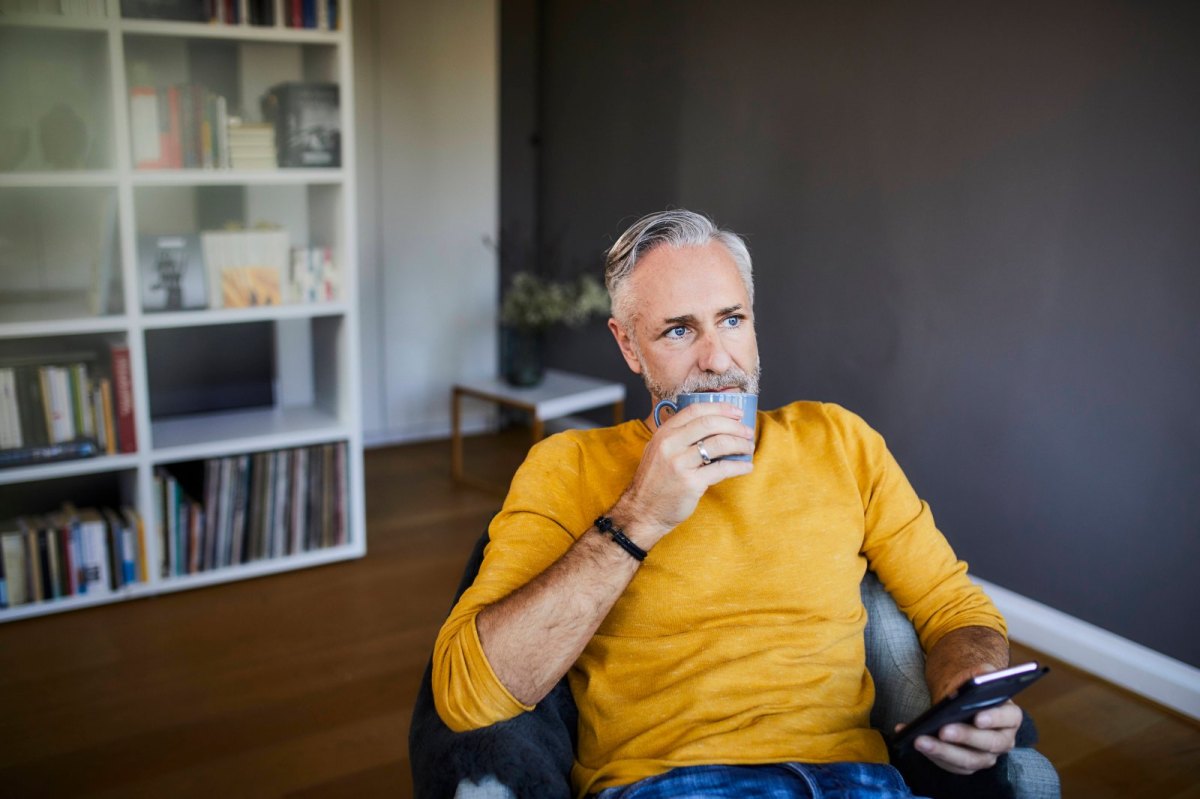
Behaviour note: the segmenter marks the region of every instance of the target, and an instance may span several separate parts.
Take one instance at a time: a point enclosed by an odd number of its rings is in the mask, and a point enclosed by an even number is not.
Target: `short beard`
[[[675,386],[666,386],[653,377],[642,354],[635,337],[630,338],[641,369],[641,375],[648,391],[656,402],[665,399],[673,399],[681,394],[718,391],[733,386],[743,393],[757,395],[759,391],[759,385],[761,373],[761,360],[757,360],[752,371],[748,373],[734,365],[721,374],[706,372],[687,378],[682,384]]]

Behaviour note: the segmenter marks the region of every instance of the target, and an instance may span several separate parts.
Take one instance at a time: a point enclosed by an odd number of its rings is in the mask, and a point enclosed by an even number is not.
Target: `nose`
[[[722,375],[732,366],[732,359],[718,331],[709,331],[705,336],[701,344],[702,350],[697,365],[701,370]]]

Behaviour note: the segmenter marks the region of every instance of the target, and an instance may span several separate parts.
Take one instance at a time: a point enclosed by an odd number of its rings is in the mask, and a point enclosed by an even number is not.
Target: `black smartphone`
[[[1002,670],[978,676],[967,681],[955,691],[937,703],[893,736],[890,742],[892,749],[899,753],[909,750],[918,736],[923,735],[935,736],[940,728],[948,724],[966,721],[988,708],[1002,704],[1047,673],[1050,669],[1035,662],[1028,662]]]

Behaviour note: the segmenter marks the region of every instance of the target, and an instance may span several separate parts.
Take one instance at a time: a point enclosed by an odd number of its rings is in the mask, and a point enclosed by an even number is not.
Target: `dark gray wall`
[[[755,259],[765,408],[802,398],[836,401],[860,413],[883,433],[953,543],[980,576],[1194,665],[1200,665],[1194,621],[1200,611],[1200,191],[1200,31],[1193,3],[1061,2],[991,4],[937,3],[545,2],[524,19],[540,28],[541,55],[505,77],[505,165],[537,169],[536,220],[527,205],[502,208],[502,224],[528,224],[562,243],[564,264],[600,265],[602,251],[633,217],[672,205],[702,210],[747,236]],[[555,338],[551,363],[629,382],[633,415],[647,412],[644,389],[626,370],[605,330],[600,326]],[[531,119],[508,114],[521,83],[536,95],[540,151],[510,134]]]

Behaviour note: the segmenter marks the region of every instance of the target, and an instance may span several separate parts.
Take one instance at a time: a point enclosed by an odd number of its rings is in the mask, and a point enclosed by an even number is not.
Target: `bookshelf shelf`
[[[67,335],[102,333],[123,333],[128,329],[129,321],[125,316],[97,317],[85,317],[72,314],[60,319],[48,319],[35,317],[35,321],[17,321],[0,324],[0,339],[20,339]],[[5,319],[16,318],[32,315],[30,309],[26,306],[17,307],[0,305],[0,313]],[[71,309],[78,312],[77,306]]]
[[[292,446],[305,446],[347,439],[350,431],[335,415],[313,407],[280,409],[274,408],[194,415],[157,421],[152,424],[153,457],[156,462],[161,463],[225,456],[239,452],[260,451]]]
[[[0,15],[0,27],[70,30],[95,31],[105,31],[114,27],[114,21],[106,17],[79,17],[42,14],[19,13],[13,14]]]
[[[225,309],[202,311],[146,314],[143,318],[143,327],[147,329],[160,329],[235,324],[247,322],[304,319],[345,315],[350,311],[344,302],[293,304],[241,309]]]
[[[335,546],[276,558],[253,561],[208,572],[203,572],[166,578],[161,581],[162,591],[174,591],[209,586],[234,580],[245,579],[279,573],[305,567],[328,564],[353,558],[359,555],[351,546]]]
[[[81,475],[134,469],[138,468],[139,460],[136,455],[113,455],[41,464],[0,470],[0,485],[9,485]]]
[[[344,182],[344,172],[339,169],[282,168],[265,170],[201,170],[197,169],[181,170],[140,170],[133,173],[132,184],[138,187],[161,186],[176,186],[180,187],[201,186],[244,185],[248,186],[335,185]]]
[[[341,164],[300,168],[137,168],[152,165],[240,163],[235,159],[200,158],[215,119],[238,117],[248,128],[265,126],[262,98],[281,84],[321,84],[337,102],[324,105],[320,124],[351,132],[355,115],[348,81],[353,73],[350,0],[338,0],[339,31],[121,18],[121,0],[107,0],[107,17],[0,13],[0,334],[0,403],[40,403],[45,394],[3,395],[8,378],[64,397],[75,426],[103,416],[126,453],[0,468],[0,541],[54,564],[52,538],[84,525],[90,508],[133,511],[142,528],[138,572],[110,580],[115,590],[80,592],[66,582],[84,567],[48,566],[52,589],[23,587],[22,601],[0,606],[0,623],[362,557],[366,550],[359,384],[354,137],[334,134],[341,159],[277,162]],[[179,575],[181,539],[168,536],[164,487],[174,484],[182,491],[177,509],[208,508],[208,501],[259,503],[260,513],[295,502],[301,516],[274,516],[315,537],[295,544],[302,552]],[[272,260],[279,287],[227,288],[238,261],[216,263],[212,232],[260,228],[285,233],[283,255]],[[146,129],[162,133],[167,120],[172,159],[146,157]],[[208,93],[188,94],[190,145],[170,94],[197,85]],[[137,116],[136,97],[167,101],[155,127]],[[123,518],[98,516],[110,536],[94,546],[113,554],[126,545],[114,533]],[[43,433],[60,442],[51,404],[35,404],[20,424],[49,412]],[[209,476],[233,462],[240,471],[214,495]],[[1,405],[0,430],[11,441],[15,415]],[[42,132],[52,111],[57,115],[59,148]],[[203,102],[225,102],[226,117],[206,116]],[[73,523],[57,526],[67,504],[80,510]],[[171,273],[170,247],[176,247],[183,271]],[[173,274],[183,296],[173,296],[164,276]],[[192,521],[190,543],[207,533]],[[17,431],[24,447],[45,445]],[[249,148],[241,164],[262,163]],[[51,75],[45,86],[32,76]]]
[[[297,29],[278,26],[262,26],[191,22],[175,22],[148,20],[123,20],[119,28],[126,34],[163,37],[198,38],[267,42],[338,45],[347,40],[344,31],[328,31]]]
[[[111,170],[80,170],[78,171],[6,173],[0,173],[0,189],[9,188],[35,188],[58,187],[65,188],[88,187],[115,187],[119,185],[118,172]]]

